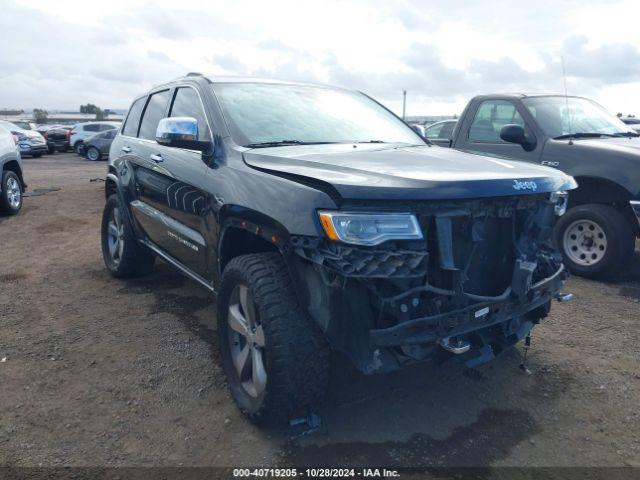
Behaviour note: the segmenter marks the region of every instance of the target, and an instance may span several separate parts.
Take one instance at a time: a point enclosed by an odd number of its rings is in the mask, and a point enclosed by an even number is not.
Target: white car
[[[70,140],[70,144],[77,154],[82,154],[84,149],[84,141],[88,138],[100,132],[119,128],[121,124],[119,122],[101,121],[94,122],[88,122],[76,124],[71,131]]]

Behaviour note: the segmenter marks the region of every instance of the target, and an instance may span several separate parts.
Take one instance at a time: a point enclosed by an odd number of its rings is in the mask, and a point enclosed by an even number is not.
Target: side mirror
[[[156,133],[156,140],[159,144],[170,147],[174,147],[206,152],[212,149],[212,142],[198,140],[198,124],[196,119],[191,117],[170,117],[161,119],[158,125]]]
[[[419,135],[423,138],[425,137],[425,132],[424,127],[420,126],[422,125],[417,125],[413,124],[415,125],[411,125],[411,128]]]
[[[507,124],[500,130],[500,138],[506,142],[521,145],[525,151],[531,151],[535,149],[536,143],[535,139],[531,139],[526,133],[524,128],[522,126],[514,124]]]

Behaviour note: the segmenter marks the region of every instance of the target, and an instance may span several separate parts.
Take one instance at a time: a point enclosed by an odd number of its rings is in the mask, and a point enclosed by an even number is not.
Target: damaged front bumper
[[[552,298],[568,298],[560,294],[567,275],[553,243],[554,203],[541,196],[527,199],[504,199],[413,206],[424,233],[423,241],[392,242],[374,247],[353,246],[320,238],[291,236],[290,241],[294,267],[302,293],[302,301],[310,315],[323,330],[331,346],[349,356],[357,368],[367,374],[395,370],[404,364],[436,358],[442,354],[464,359],[469,366],[483,363],[526,336],[534,325],[547,315]]]

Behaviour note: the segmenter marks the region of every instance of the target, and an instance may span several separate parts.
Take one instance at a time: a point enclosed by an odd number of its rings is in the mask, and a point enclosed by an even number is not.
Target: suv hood
[[[577,186],[573,178],[557,170],[527,163],[493,158],[434,146],[405,146],[394,144],[338,144],[330,145],[290,146],[254,149],[243,152],[246,164],[264,171],[322,182],[331,185],[344,199],[455,199],[521,195],[573,189]]]

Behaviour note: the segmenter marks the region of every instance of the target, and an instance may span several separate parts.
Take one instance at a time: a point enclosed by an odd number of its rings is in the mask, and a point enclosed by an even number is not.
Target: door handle
[[[121,148],[121,151],[125,153],[129,153],[131,152],[131,148],[127,146]]]
[[[151,160],[157,163],[159,163],[163,161],[163,159],[161,155],[159,154],[151,154],[150,157]]]

